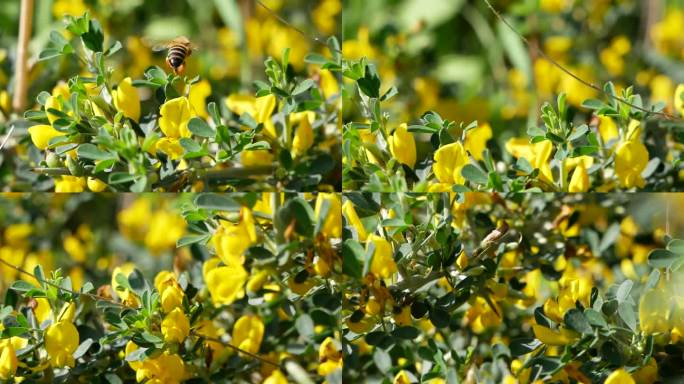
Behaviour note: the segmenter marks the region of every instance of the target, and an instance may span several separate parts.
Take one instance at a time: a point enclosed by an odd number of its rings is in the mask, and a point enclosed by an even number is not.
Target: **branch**
[[[22,0],[19,23],[19,33],[17,45],[17,59],[15,71],[16,84],[13,102],[13,107],[15,111],[19,112],[25,109],[27,95],[28,81],[28,45],[32,28],[32,21],[34,4],[34,0]]]

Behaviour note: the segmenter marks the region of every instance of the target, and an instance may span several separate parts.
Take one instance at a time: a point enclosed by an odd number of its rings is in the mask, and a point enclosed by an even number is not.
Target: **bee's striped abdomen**
[[[187,54],[187,50],[184,46],[180,45],[176,45],[171,47],[168,52],[167,59],[170,65],[174,68],[180,67],[183,63]]]

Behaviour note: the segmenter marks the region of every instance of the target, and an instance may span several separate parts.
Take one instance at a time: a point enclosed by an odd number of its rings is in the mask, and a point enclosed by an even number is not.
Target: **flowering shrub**
[[[342,352],[337,326],[341,302],[336,277],[342,261],[338,253],[341,231],[340,198],[333,194],[297,195],[251,193],[240,195],[186,195],[176,199],[166,195],[128,196],[121,199],[126,208],[114,211],[118,199],[110,195],[43,198],[24,196],[2,198],[0,204],[18,207],[2,219],[1,272],[5,299],[1,311],[0,380],[68,382],[86,380],[113,382],[221,382],[227,378],[249,382],[282,383],[341,382]],[[115,217],[119,229],[99,220],[95,211],[90,217],[82,211],[90,207]],[[62,231],[57,223],[68,223]]]
[[[495,194],[377,194],[348,193],[343,201],[344,238],[342,335],[349,346],[344,358],[345,380],[354,381],[393,380],[394,384],[418,382],[431,383],[461,382],[468,383],[644,383],[681,381],[682,338],[681,241],[664,236],[664,204],[655,197],[595,195],[520,194],[506,200]],[[671,228],[682,228],[679,219]]]
[[[378,0],[372,4],[352,3],[345,7],[344,70],[346,89],[344,95],[343,190],[396,191],[442,191],[453,190],[580,192],[595,191],[682,190],[682,179],[680,162],[682,119],[681,55],[684,39],[674,25],[683,16],[681,2],[668,0],[652,3],[629,0],[616,2],[578,1],[512,1],[446,2],[427,0],[422,2]],[[397,17],[369,18],[364,15],[380,9]]]
[[[100,24],[86,13],[79,18],[68,17],[66,27],[71,39],[56,30],[50,34],[51,46],[40,54],[41,61],[65,56],[82,63],[84,72],[57,85],[51,93],[42,92],[37,96],[38,109],[26,111],[25,118],[37,124],[28,128],[28,137],[38,151],[30,151],[27,164],[38,176],[31,179],[31,189],[53,189],[57,192],[102,191],[134,191],[270,190],[277,188],[297,191],[322,189],[335,190],[339,181],[339,88],[336,72],[340,62],[339,44],[334,36],[328,40],[330,53],[327,57],[317,53],[308,54],[304,60],[311,65],[311,76],[305,78],[294,74],[289,61],[290,49],[285,49],[279,59],[269,58],[264,62],[267,81],[255,81],[256,94],[233,94],[221,100],[206,102],[211,90],[208,82],[199,78],[171,74],[156,66],[148,67],[142,79],[123,78],[117,85],[112,82],[112,70],[106,61],[121,48],[120,42],[110,42],[107,47]]]
[[[663,105],[644,108],[641,97],[628,88],[618,95],[612,83],[606,83],[606,100],[589,99],[582,102],[582,107],[594,112],[590,125],[577,122],[572,118],[574,111],[568,106],[566,94],[559,94],[555,107],[546,102],[541,109],[542,125],[528,128],[526,137],[511,137],[502,148],[494,148],[490,143],[494,133],[488,123],[450,121],[429,110],[415,123],[392,126],[388,123],[391,118],[383,110],[383,105],[398,92],[394,86],[381,95],[381,82],[375,66],[364,59],[344,61],[343,75],[354,82],[349,114],[358,113],[363,119],[347,122],[343,128],[344,190],[435,192],[477,190],[508,192],[577,192],[645,189],[652,190],[680,190],[684,171],[679,160],[679,132],[684,126],[684,84],[680,85],[673,96],[680,120],[674,121],[661,113]]]

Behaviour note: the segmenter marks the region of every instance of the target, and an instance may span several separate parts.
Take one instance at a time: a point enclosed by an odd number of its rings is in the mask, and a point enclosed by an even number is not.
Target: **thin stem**
[[[21,5],[19,25],[19,33],[17,45],[17,59],[15,71],[16,81],[16,85],[13,102],[13,107],[15,111],[19,112],[25,109],[27,96],[28,80],[28,44],[30,39],[32,28],[32,23],[34,4],[34,0],[22,0]]]

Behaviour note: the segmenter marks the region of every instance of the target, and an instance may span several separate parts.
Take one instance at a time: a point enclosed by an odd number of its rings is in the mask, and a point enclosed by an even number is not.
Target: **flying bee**
[[[160,44],[153,47],[153,51],[161,51],[167,48],[168,52],[166,58],[166,62],[176,75],[182,74],[185,68],[185,59],[190,56],[193,51],[197,49],[186,36],[179,36],[166,43]]]

